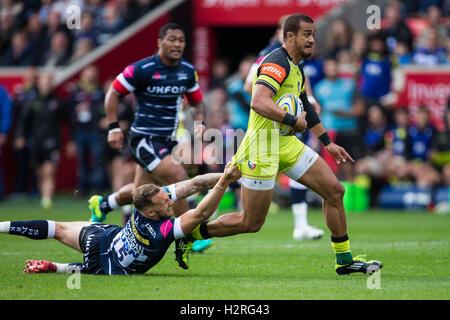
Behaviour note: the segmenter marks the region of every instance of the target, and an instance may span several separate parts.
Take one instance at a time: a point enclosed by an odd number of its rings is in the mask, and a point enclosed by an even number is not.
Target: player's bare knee
[[[182,167],[180,168],[173,168],[170,172],[172,173],[169,175],[164,179],[166,184],[172,184],[178,182],[183,181],[187,179],[187,175],[184,169]]]
[[[187,174],[183,167],[180,168],[175,171],[174,175],[177,181],[178,183],[178,181],[182,181],[187,179]]]
[[[339,181],[335,181],[330,188],[330,189],[326,198],[327,202],[334,206],[338,206],[339,205],[343,202],[343,198],[345,193],[345,188]]]

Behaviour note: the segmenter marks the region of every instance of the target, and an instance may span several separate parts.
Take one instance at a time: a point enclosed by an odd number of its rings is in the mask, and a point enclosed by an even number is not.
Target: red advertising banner
[[[397,106],[408,106],[412,115],[414,115],[419,107],[426,106],[430,111],[433,124],[440,130],[444,130],[444,124],[443,120],[445,111],[448,106],[450,95],[450,68],[404,68],[404,84],[398,96]]]
[[[200,25],[221,26],[234,26],[238,25],[243,26],[255,25],[262,26],[272,26],[277,25],[279,18],[284,15],[299,12],[305,13],[315,19],[323,15],[332,9],[348,1],[349,0],[194,0],[194,8],[196,23]]]
[[[213,29],[203,26],[196,26],[193,30],[193,62],[199,77],[199,84],[201,89],[206,93],[209,87],[210,81],[210,72],[213,59],[215,55],[216,44],[214,40],[213,33]]]

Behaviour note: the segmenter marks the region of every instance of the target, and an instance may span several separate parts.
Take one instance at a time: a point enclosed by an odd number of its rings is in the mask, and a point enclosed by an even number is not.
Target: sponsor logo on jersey
[[[158,73],[153,74],[152,78],[155,80],[162,80],[167,79],[167,75],[161,75],[161,74],[157,72]]]
[[[131,224],[133,233],[135,238],[142,243],[146,245],[149,245],[149,240],[144,238],[139,234],[135,225],[135,215],[133,214],[131,218]]]
[[[161,155],[169,150],[166,148],[161,148],[158,152],[159,155]]]
[[[161,232],[165,239],[172,228],[173,226],[173,225],[170,219],[168,220],[162,224],[161,223],[160,230]]]
[[[154,238],[156,237],[156,233],[152,227],[149,223],[146,223],[145,226],[150,233],[153,237]]]
[[[178,81],[185,80],[189,79],[188,78],[188,75],[187,74],[183,72],[179,72],[177,75],[178,77]]]
[[[133,76],[134,71],[135,67],[134,65],[130,65],[126,67],[123,72],[124,77],[127,77],[132,78]]]
[[[254,170],[256,168],[256,164],[249,160],[248,163],[248,167],[249,165],[250,170]]]
[[[279,82],[281,83],[285,78],[286,76],[286,72],[284,68],[276,64],[272,63],[264,63],[261,67],[260,75],[267,75]]]
[[[186,87],[184,86],[150,86],[146,88],[148,92],[154,94],[182,94],[186,91]]]
[[[137,242],[132,229],[129,225],[126,225],[122,232],[117,235],[119,236],[120,234],[121,239],[125,239],[130,247],[131,247],[131,249],[139,253],[140,254],[144,254],[144,250]]]

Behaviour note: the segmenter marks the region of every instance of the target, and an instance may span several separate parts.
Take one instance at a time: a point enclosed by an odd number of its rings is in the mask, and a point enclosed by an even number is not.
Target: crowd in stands
[[[450,52],[449,21],[443,1],[431,1],[431,5],[412,8],[400,1],[390,1],[383,10],[382,29],[364,33],[354,29],[344,17],[334,21],[329,31],[324,50],[315,50],[312,56],[302,65],[310,80],[314,96],[321,107],[320,116],[331,137],[339,144],[345,147],[356,161],[354,165],[337,166],[332,157],[323,150],[320,143],[311,135],[306,135],[305,142],[321,154],[342,181],[357,181],[361,176],[370,177],[374,191],[386,184],[411,183],[425,188],[450,187],[450,114],[448,105],[445,114],[445,131],[438,131],[430,120],[429,106],[423,104],[414,115],[406,106],[397,106],[392,103],[393,71],[401,65],[437,66],[450,64]],[[56,66],[70,63],[104,42],[144,12],[143,8],[150,8],[156,4],[155,0],[127,1],[76,0],[58,1],[46,0],[24,1],[4,0],[0,14],[0,64],[20,66]],[[85,195],[103,191],[109,172],[123,171],[123,175],[111,175],[114,190],[131,180],[133,167],[130,157],[113,151],[106,145],[106,123],[103,102],[109,82],[101,85],[98,81],[98,70],[90,65],[83,71],[69,101],[64,101],[68,111],[57,115],[70,126],[72,141],[64,152],[73,155],[77,149],[79,165],[78,191]],[[228,146],[236,146],[230,140],[235,138],[228,129],[247,129],[251,95],[244,90],[244,81],[257,56],[249,55],[243,58],[236,70],[232,70],[227,57],[221,57],[213,64],[209,91],[204,91],[207,109],[206,120],[208,127],[222,130],[224,141],[223,164],[235,150],[227,150]],[[15,96],[12,102],[18,121],[18,127],[27,125],[30,131],[14,134],[19,170],[17,192],[25,192],[29,169],[26,157],[32,151],[27,136],[34,130],[28,117],[40,117],[24,109],[30,108],[30,102],[48,98],[35,68],[31,68],[25,85]],[[82,7],[81,30],[64,29],[66,6],[74,3]],[[121,124],[125,130],[132,122],[134,101],[131,94],[122,101],[120,114]],[[190,168],[193,174],[209,171],[219,171],[224,169],[214,163]],[[127,171],[114,169],[129,164]],[[208,154],[208,150],[203,150],[203,160]],[[261,48],[255,48],[256,52],[268,44],[261,44]],[[3,141],[0,130],[0,147]]]
[[[160,4],[164,0],[10,0],[3,0],[0,5],[0,66],[34,66],[59,67],[67,65],[81,58],[98,46],[103,44],[133,22]]]
[[[49,209],[55,190],[56,176],[61,156],[77,159],[77,185],[74,189],[78,196],[86,196],[92,193],[100,193],[109,188],[117,189],[133,180],[134,172],[134,163],[126,149],[122,153],[111,149],[106,142],[107,123],[104,107],[104,98],[112,80],[107,80],[103,85],[99,82],[97,66],[89,65],[82,70],[78,82],[74,87],[69,98],[63,99],[54,94],[52,90],[53,75],[49,73],[38,73],[36,67],[29,67],[23,86],[18,87],[10,104],[11,119],[15,121],[7,126],[13,129],[12,137],[17,167],[16,186],[12,193],[19,194],[30,192],[41,196],[42,206]],[[119,122],[124,131],[128,131],[133,119],[135,102],[131,94],[119,103]],[[69,128],[68,141],[63,145],[63,127]]]

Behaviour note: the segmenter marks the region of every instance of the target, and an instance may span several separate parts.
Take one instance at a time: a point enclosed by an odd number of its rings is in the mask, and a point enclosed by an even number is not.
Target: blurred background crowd
[[[332,158],[312,135],[305,133],[302,139],[321,154],[342,181],[367,191],[368,206],[378,206],[381,192],[388,187],[409,186],[435,191],[441,188],[450,188],[450,114],[448,104],[443,118],[444,128],[439,128],[431,121],[429,105],[420,105],[414,113],[405,106],[395,106],[396,69],[407,66],[432,67],[450,65],[449,1],[389,1],[382,9],[381,30],[357,30],[344,18],[335,19],[319,40],[325,45],[302,64],[310,80],[313,94],[320,107],[320,116],[332,139],[347,149],[356,161],[354,165],[348,164],[338,167]],[[160,4],[163,0],[70,0],[66,1],[38,0],[19,1],[3,0],[0,9],[0,66],[27,66],[26,81],[9,96],[0,92],[1,104],[5,110],[10,102],[10,116],[1,117],[0,145],[6,143],[6,138],[12,139],[18,166],[16,186],[12,194],[32,193],[52,196],[55,183],[45,183],[45,179],[53,179],[57,172],[60,153],[77,158],[77,194],[87,195],[117,188],[131,181],[134,165],[127,152],[113,152],[106,143],[106,122],[104,108],[104,96],[111,80],[100,83],[97,66],[89,66],[82,70],[77,85],[72,87],[70,97],[63,99],[53,94],[51,87],[52,75],[39,73],[36,67],[69,65],[104,43],[131,23]],[[247,129],[251,95],[244,90],[245,79],[258,54],[268,43],[261,43],[260,47],[243,56],[237,67],[225,56],[219,56],[212,65],[209,88],[203,91],[207,108],[206,121],[208,127],[222,130],[224,141],[223,163],[228,160],[230,139],[236,139],[229,129]],[[211,151],[204,148],[200,157],[204,163],[186,166],[191,174],[222,171],[223,166],[205,160],[212,156]],[[70,30],[65,25],[66,6],[74,4],[82,8],[81,29]],[[126,128],[132,123],[135,103],[131,95],[122,101],[120,112],[121,127]],[[276,191],[282,197],[289,184],[281,174]],[[32,147],[35,139],[46,139],[45,147],[38,150]],[[182,116],[181,126],[190,127],[189,114],[186,109]],[[68,129],[68,142],[61,148],[65,125]],[[275,31],[272,41],[276,41],[278,31]]]
[[[7,66],[41,66],[50,67],[67,65],[81,58],[98,46],[107,43],[112,37],[161,3],[163,0],[122,0],[114,1],[92,0],[27,0],[23,1],[13,0],[3,0],[0,9],[0,65]],[[67,27],[66,21],[72,22],[73,29]],[[80,18],[76,17],[77,9],[81,13]],[[74,28],[77,22],[81,28]]]

